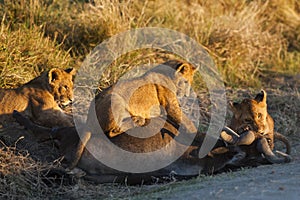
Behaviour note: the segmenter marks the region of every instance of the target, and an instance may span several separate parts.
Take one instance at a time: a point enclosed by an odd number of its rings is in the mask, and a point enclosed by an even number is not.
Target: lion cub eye
[[[261,119],[262,118],[262,114],[260,113],[258,113],[257,116],[258,119]]]

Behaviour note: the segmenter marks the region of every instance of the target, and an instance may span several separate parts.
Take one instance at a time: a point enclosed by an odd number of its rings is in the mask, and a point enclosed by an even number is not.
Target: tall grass
[[[49,38],[45,38],[43,35],[43,28],[35,27],[29,29],[21,25],[17,30],[11,30],[8,25],[2,23],[0,33],[0,53],[0,86],[11,87],[28,81],[37,76],[41,72],[47,69],[55,67],[67,67],[71,65],[73,61],[68,52],[60,50],[58,45],[54,39],[54,41]]]
[[[213,57],[227,85],[232,86],[260,86],[260,77],[266,76],[269,71],[280,73],[299,73],[300,39],[300,3],[296,0],[213,0],[209,1],[203,0],[178,0],[172,1],[162,0],[158,1],[152,0],[139,1],[123,0],[95,0],[93,5],[84,1],[42,0],[23,0],[13,1],[5,0],[0,5],[0,13],[2,17],[1,42],[7,37],[11,39],[4,42],[13,48],[1,50],[0,55],[0,61],[7,67],[13,67],[6,61],[16,56],[25,59],[17,59],[17,64],[12,72],[14,74],[20,74],[24,71],[31,71],[41,65],[49,67],[70,65],[72,60],[78,65],[91,50],[108,37],[129,29],[149,26],[170,28],[185,33],[203,45]],[[31,51],[33,57],[38,55],[43,60],[46,56],[49,61],[39,61],[24,53],[30,46],[35,48]],[[2,84],[14,85],[9,72],[2,76]],[[16,70],[17,66],[23,66],[22,70]],[[30,38],[19,42],[19,38]],[[1,64],[0,71],[3,71],[3,64]]]

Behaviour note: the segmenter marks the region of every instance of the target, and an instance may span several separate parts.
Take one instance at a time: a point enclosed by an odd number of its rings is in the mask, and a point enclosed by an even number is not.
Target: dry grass
[[[3,0],[0,4],[0,87],[10,88],[20,85],[39,75],[41,71],[54,67],[79,67],[86,55],[97,45],[111,36],[133,28],[148,27],[162,27],[172,29],[186,34],[204,46],[213,58],[227,86],[236,88],[247,87],[246,90],[227,90],[228,99],[239,100],[245,97],[254,96],[260,86],[266,88],[269,95],[268,104],[270,112],[275,120],[276,130],[285,134],[293,140],[294,154],[299,148],[299,119],[300,107],[299,84],[297,80],[285,79],[290,75],[300,74],[300,4],[298,0],[195,0],[176,0],[172,1],[162,0],[158,1],[154,0],[137,1],[125,0],[95,0],[95,5],[86,3],[82,0],[72,0],[68,1],[58,0],[19,0],[15,1]],[[13,142],[2,146],[0,153],[0,197],[11,199],[30,198],[40,199],[49,198],[95,198],[124,197],[151,190],[149,186],[134,187],[110,185],[94,185],[81,180],[75,185],[56,183],[51,186],[46,184],[45,170],[50,169],[54,163],[42,162],[32,158],[34,153],[26,151],[18,151]],[[145,50],[128,53],[116,60],[103,76],[99,87],[104,87],[114,82],[130,69],[146,64],[160,62],[170,56],[164,52]],[[195,90],[203,92],[199,95],[204,106],[209,104],[201,78],[196,77]],[[203,114],[209,112],[209,107],[203,107]],[[0,135],[6,133],[0,129]],[[285,87],[288,82],[290,86]]]
[[[19,152],[15,147],[11,147],[3,146],[0,150],[0,173],[1,177],[0,184],[0,194],[1,198],[12,199],[17,199],[31,196],[36,198],[47,195],[54,190],[46,184],[42,179],[44,178],[45,170],[50,169],[52,166],[47,165],[37,162],[30,158],[28,152]]]
[[[56,41],[49,38],[45,38],[43,32],[43,28],[36,27],[29,29],[21,25],[18,30],[11,30],[10,25],[6,25],[2,20],[0,34],[0,72],[0,87],[14,87],[20,84],[27,82],[37,76],[43,71],[55,67],[61,67],[65,68],[73,65],[73,60],[68,53],[68,52],[61,50],[60,45],[57,45]],[[3,15],[3,20],[6,18]]]
[[[14,127],[7,128],[0,128],[0,199],[73,199],[81,198],[88,199],[116,197],[120,196],[129,195],[140,191],[140,187],[130,187],[113,184],[96,185],[80,179],[75,175],[65,173],[60,166],[61,159],[59,159],[56,153],[57,149],[53,149],[50,144],[38,144],[33,140],[29,138],[27,133],[25,130]],[[57,156],[55,160],[53,158],[55,154]]]
[[[25,61],[17,62],[27,68],[38,65],[54,65],[56,60],[62,66],[69,64],[68,51],[74,60],[78,63],[97,45],[110,36],[117,34],[129,29],[149,26],[170,28],[186,34],[206,47],[214,58],[227,85],[234,86],[261,86],[259,76],[265,74],[269,71],[276,71],[280,73],[294,73],[299,71],[300,16],[299,12],[300,6],[298,0],[283,0],[273,1],[257,0],[253,1],[221,0],[206,1],[202,0],[150,1],[143,1],[95,0],[95,5],[90,4],[79,1],[45,1],[25,0],[13,1],[4,0],[4,4],[0,4],[0,15],[4,16],[2,24],[2,37],[9,35],[19,34],[22,38],[36,38],[36,40],[29,40],[25,42],[10,41],[10,43],[18,43],[9,50],[10,55],[0,55],[5,58],[12,57],[17,50],[24,52],[20,45],[25,49],[32,46],[37,48],[36,44],[48,43],[40,54],[33,54],[42,58],[47,57],[50,61],[38,63],[33,60],[29,63]],[[41,39],[41,35],[50,37],[53,43],[47,37]],[[57,50],[48,52],[47,48]],[[132,56],[131,60],[136,59]]]

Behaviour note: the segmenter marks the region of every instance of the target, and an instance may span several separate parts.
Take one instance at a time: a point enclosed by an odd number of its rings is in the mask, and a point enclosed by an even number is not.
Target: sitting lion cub
[[[177,98],[190,95],[190,86],[193,80],[193,76],[195,72],[195,67],[188,63],[177,60],[171,60],[153,68],[140,77],[124,81],[120,81],[117,83],[99,93],[95,99],[95,109],[92,105],[89,113],[94,113],[95,111],[100,125],[106,135],[110,137],[114,137],[134,127],[146,125],[150,120],[152,118],[160,116],[163,108],[168,121],[172,123],[175,127],[183,124],[186,129],[191,133],[196,133],[197,130],[192,121],[183,113]],[[89,127],[94,125],[91,123],[96,123],[93,116],[89,115],[87,122]]]
[[[59,106],[65,106],[72,102],[73,96],[73,76],[75,73],[75,69],[67,69],[65,70],[54,68],[45,72],[44,72],[39,76],[18,88],[12,89],[0,89],[0,124],[6,124],[12,120],[12,114],[14,110],[22,112],[35,122],[41,125],[50,127],[57,126],[71,126],[72,124],[71,117],[64,113]]]

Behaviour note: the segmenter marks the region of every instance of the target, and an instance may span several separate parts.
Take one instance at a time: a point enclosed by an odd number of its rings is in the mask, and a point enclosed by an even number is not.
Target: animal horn
[[[280,155],[284,157],[277,157],[270,148],[270,147],[266,139],[267,138],[261,138],[258,143],[257,149],[262,153],[269,162],[274,164],[287,163],[292,161],[292,157],[290,155],[284,154],[282,154]]]
[[[275,139],[280,141],[284,143],[286,147],[286,152],[284,153],[289,154],[291,153],[291,146],[289,140],[283,135],[277,132],[274,132],[274,137]]]
[[[241,136],[239,135],[235,132],[235,131],[230,128],[226,126],[224,126],[222,130],[223,131],[227,132],[226,133],[239,138]]]

